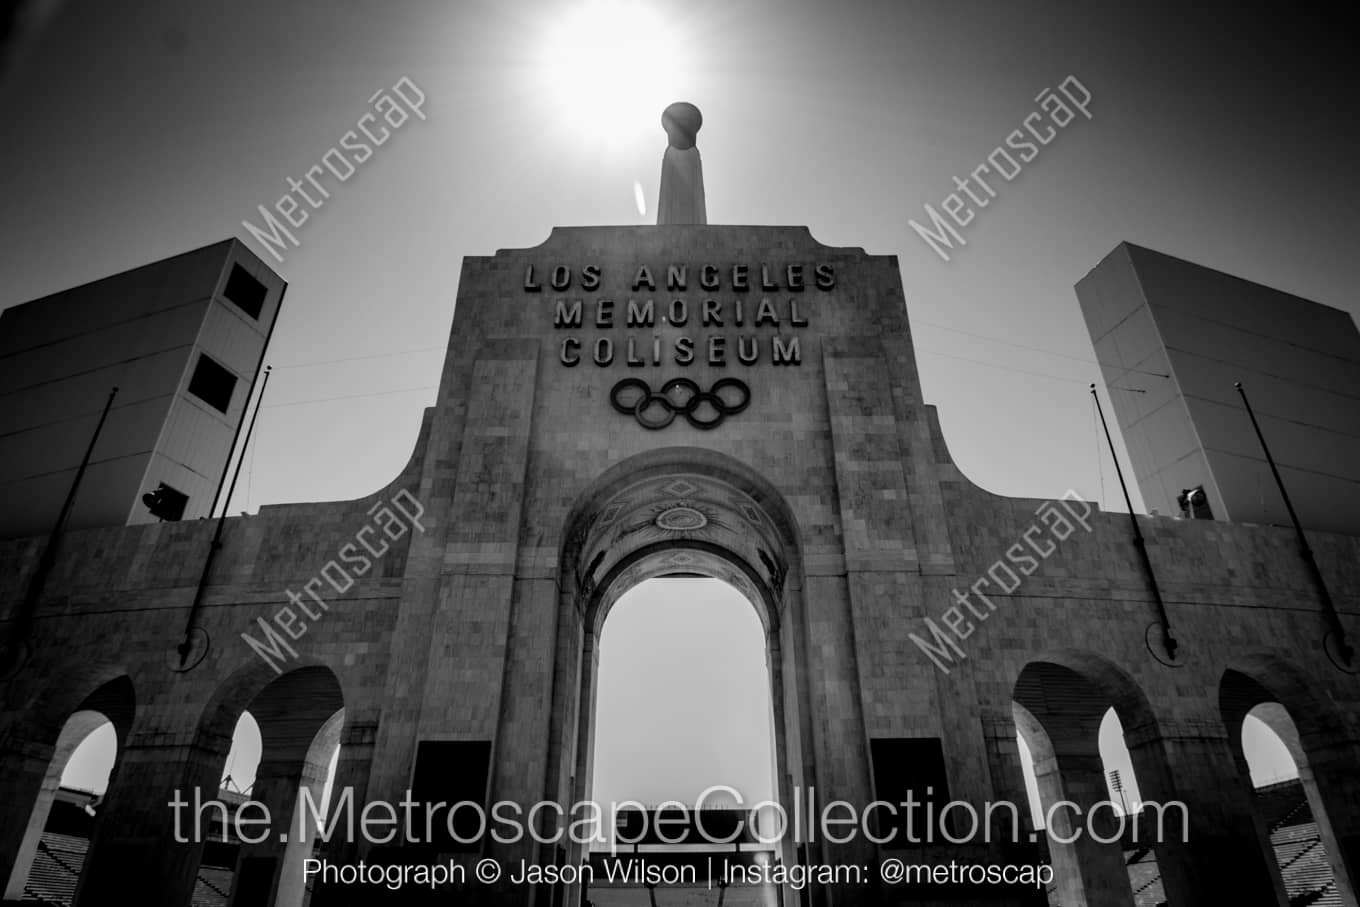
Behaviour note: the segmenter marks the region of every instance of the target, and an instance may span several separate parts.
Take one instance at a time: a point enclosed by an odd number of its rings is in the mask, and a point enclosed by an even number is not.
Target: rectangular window
[[[876,798],[894,804],[896,811],[895,821],[887,809],[880,809],[875,813],[876,836],[884,837],[895,830],[892,842],[882,845],[887,849],[902,849],[929,843],[950,843],[942,833],[940,814],[949,800],[947,775],[941,739],[933,738],[877,738],[870,741],[872,765]],[[911,817],[910,837],[916,839],[914,843],[908,838],[908,811]],[[910,799],[916,805],[909,808],[902,805]],[[951,834],[955,834],[951,826],[946,828]],[[950,815],[950,826],[955,817]]]
[[[204,354],[200,355],[188,388],[189,392],[224,414],[228,411],[237,379],[233,373]]]
[[[450,811],[460,802],[485,806],[490,766],[491,744],[488,740],[465,741],[441,741],[421,740],[418,745],[411,787],[411,799],[418,804],[445,802]],[[452,826],[456,837],[449,835],[448,812],[442,809],[433,813],[432,832],[436,849],[441,852],[479,852],[482,844],[478,812],[469,806],[457,809]]]
[[[267,292],[267,288],[239,264],[235,264],[229,276],[223,295],[228,300],[254,319],[259,319]]]

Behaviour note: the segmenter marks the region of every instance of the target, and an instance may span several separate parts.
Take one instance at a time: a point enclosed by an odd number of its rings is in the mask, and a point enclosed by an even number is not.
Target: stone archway
[[[1282,742],[1292,758],[1333,877],[1336,898],[1347,907],[1357,904],[1356,880],[1356,766],[1360,751],[1352,721],[1342,714],[1310,685],[1308,677],[1284,658],[1271,654],[1254,654],[1232,660],[1222,674],[1219,687],[1219,704],[1235,758],[1240,762],[1242,775],[1249,777],[1242,741],[1242,725],[1248,713],[1264,722]],[[1275,829],[1264,828],[1262,845],[1269,862],[1277,858],[1269,835]]]
[[[25,885],[65,768],[78,746],[98,727],[111,722],[115,732],[115,751],[114,766],[109,778],[110,790],[116,785],[128,735],[136,710],[136,701],[131,680],[126,674],[120,674],[95,688],[68,712],[60,694],[42,697],[30,730],[33,736],[22,741],[29,753],[24,763],[5,778],[13,801],[5,804],[13,811],[3,836],[10,857],[0,863],[7,866],[8,875],[4,898],[19,900],[25,896]],[[81,690],[82,684],[72,684],[72,689]]]
[[[1111,822],[1111,812],[1099,809],[1107,801],[1106,776],[1098,738],[1102,720],[1117,694],[1094,676],[1057,661],[1033,661],[1022,670],[1014,687],[1013,712],[1017,729],[1030,750],[1039,797],[1045,813],[1046,832],[1055,875],[1054,903],[1107,907],[1132,907],[1135,901],[1119,840],[1126,821]],[[1060,804],[1072,804],[1074,816],[1056,808]],[[1062,659],[1081,664],[1081,659]]]
[[[228,699],[210,721],[236,718],[243,711],[250,711],[260,727],[261,752],[250,800],[264,805],[276,825],[263,840],[242,843],[234,873],[231,901],[234,905],[272,904],[289,907],[303,903],[303,861],[310,855],[316,828],[311,819],[313,812],[299,797],[305,790],[309,802],[319,806],[326,770],[344,721],[344,694],[337,676],[328,667],[310,664],[282,674],[254,694],[242,709],[239,699]]]
[[[733,459],[709,451],[675,448],[639,456],[608,471],[581,499],[568,518],[561,566],[562,613],[573,617],[559,626],[559,656],[570,657],[572,682],[559,687],[555,699],[547,799],[576,803],[591,799],[599,635],[609,611],[624,592],[649,579],[678,575],[714,577],[731,585],[753,604],[764,628],[774,724],[775,794],[783,804],[791,804],[795,788],[816,775],[809,735],[800,731],[809,710],[799,680],[805,659],[800,547],[796,524],[783,498],[757,475]],[[564,855],[569,862],[580,862],[586,848],[580,846]],[[791,842],[785,842],[782,860],[795,860]]]

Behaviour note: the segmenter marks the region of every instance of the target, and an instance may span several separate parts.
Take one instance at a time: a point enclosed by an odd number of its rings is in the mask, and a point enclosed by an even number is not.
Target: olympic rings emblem
[[[695,381],[681,377],[668,379],[655,394],[647,382],[638,378],[625,378],[616,383],[611,391],[611,402],[616,411],[633,416],[644,429],[663,430],[681,415],[695,428],[705,430],[716,428],[728,416],[742,412],[749,405],[751,393],[748,386],[738,378],[723,378],[714,383],[709,391],[703,391]]]

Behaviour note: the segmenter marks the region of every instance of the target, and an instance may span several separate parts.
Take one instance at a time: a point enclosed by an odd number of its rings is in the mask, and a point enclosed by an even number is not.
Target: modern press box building
[[[1106,513],[1082,501],[1002,498],[973,485],[953,463],[934,408],[923,400],[897,258],[819,244],[804,227],[707,225],[693,107],[670,107],[658,225],[556,228],[540,246],[464,258],[441,383],[404,468],[386,488],[358,500],[271,506],[246,517],[148,522],[131,503],[160,481],[187,493],[191,517],[216,472],[149,438],[142,419],[104,428],[110,443],[138,451],[139,465],[86,476],[71,524],[53,541],[46,535],[61,482],[5,456],[6,500],[34,509],[21,536],[0,542],[0,595],[6,642],[0,737],[0,867],[11,901],[35,897],[24,886],[53,851],[42,838],[65,759],[92,725],[112,721],[118,749],[108,791],[94,809],[73,903],[295,905],[453,903],[515,905],[654,903],[1132,905],[1149,896],[1129,864],[1154,865],[1162,900],[1174,906],[1288,904],[1273,831],[1247,773],[1240,730],[1249,711],[1277,731],[1296,761],[1326,875],[1313,899],[1355,907],[1360,868],[1360,546],[1354,524],[1314,522],[1302,542],[1287,519],[1236,510],[1220,465],[1165,481],[1208,488],[1213,520]],[[867,876],[768,889],[618,891],[509,881],[519,861],[566,868],[599,859],[569,839],[553,840],[550,811],[533,839],[422,832],[380,841],[318,836],[298,791],[318,795],[338,743],[332,809],[357,817],[366,804],[455,802],[571,805],[590,798],[598,633],[614,601],[643,579],[680,574],[721,577],[747,596],[765,626],[780,803],[805,822],[767,854],[775,865],[860,866]],[[1041,801],[1114,817],[1096,741],[1111,707],[1118,716],[1144,801],[1185,804],[1160,841],[1130,840],[1150,814],[1112,834],[1070,836],[1065,812],[1037,834],[1028,812],[1019,737],[1033,755]],[[966,814],[880,845],[890,820],[833,841],[805,824],[834,799],[856,809],[911,798],[920,805],[1019,803],[1019,832],[971,833]],[[208,308],[195,322],[265,326],[282,286],[233,244],[185,257]],[[267,833],[200,834],[173,801],[241,801],[218,792],[236,721],[247,709],[259,723],[263,751],[251,799],[273,817]],[[157,425],[216,418],[195,400],[197,364],[207,355],[236,376],[229,418],[254,365],[241,347],[202,342],[153,367],[167,396]],[[914,880],[885,885],[877,870],[891,857],[909,864],[1054,865],[1051,887]],[[466,866],[461,887],[342,885],[303,875],[308,858],[343,864]],[[242,311],[231,284],[238,264],[265,288],[259,319]],[[104,378],[62,393],[64,411],[89,415],[102,401]],[[5,403],[6,431],[34,433],[43,419]],[[506,869],[498,882],[475,882],[472,867],[490,858]],[[171,294],[171,280],[139,279],[149,296]],[[1285,487],[1313,501],[1288,460]],[[1222,322],[1237,318],[1230,293],[1215,302]]]
[[[159,519],[143,503],[143,495],[159,492],[168,519],[187,519],[208,516],[284,291],[285,283],[237,240],[229,240],[7,309],[0,316],[0,501],[0,538],[36,537],[51,532],[88,449],[90,457],[66,525],[72,529],[134,525]],[[93,450],[88,447],[108,403],[108,413]]]
[[[1290,523],[1289,516],[1249,420],[1241,419],[1242,402],[1233,383],[1247,387],[1301,523],[1309,529],[1360,536],[1360,333],[1348,313],[1123,242],[1077,284],[1077,293],[1147,507],[1171,515],[1185,509],[1178,499],[1188,490],[1203,489],[1202,514],[1238,523]]]

